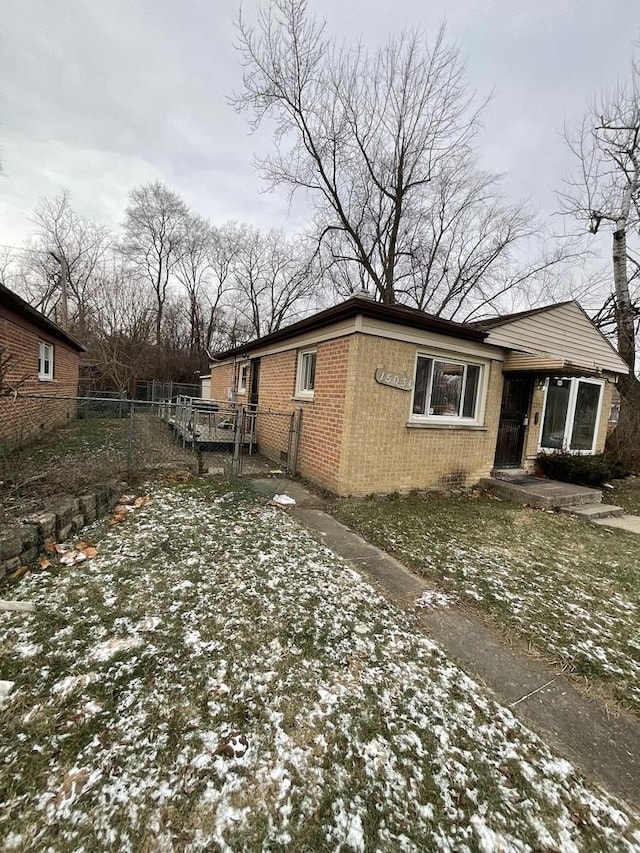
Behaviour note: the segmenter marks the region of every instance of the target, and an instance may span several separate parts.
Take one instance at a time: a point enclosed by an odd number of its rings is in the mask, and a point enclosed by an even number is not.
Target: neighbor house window
[[[482,374],[482,365],[450,359],[440,359],[420,354],[417,358],[412,414],[414,419],[419,419],[475,421],[480,418],[480,393]]]
[[[603,384],[602,380],[580,378],[552,377],[547,382],[540,440],[540,450],[564,450],[576,453],[592,454],[595,450]]]
[[[296,396],[306,399],[313,399],[315,384],[316,360],[317,350],[304,350],[299,353],[298,357],[296,387]]]
[[[53,354],[54,348],[52,344],[44,342],[39,342],[38,369],[38,378],[41,380],[53,380]]]
[[[248,362],[240,365],[239,371],[238,388],[238,393],[246,393],[247,385],[248,369],[249,367]]]

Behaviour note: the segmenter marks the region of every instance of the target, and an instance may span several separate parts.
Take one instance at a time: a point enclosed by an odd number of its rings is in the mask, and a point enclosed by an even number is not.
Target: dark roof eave
[[[354,297],[348,300],[265,336],[213,355],[216,361],[222,361],[240,355],[247,355],[252,351],[329,325],[335,322],[360,315],[422,330],[435,332],[467,340],[483,342],[489,333],[469,324],[463,324],[437,317],[418,310],[396,305],[387,305],[359,297]]]
[[[16,313],[26,317],[36,325],[70,346],[79,352],[85,352],[86,348],[55,323],[47,318],[12,291],[0,283],[0,295],[7,306]]]

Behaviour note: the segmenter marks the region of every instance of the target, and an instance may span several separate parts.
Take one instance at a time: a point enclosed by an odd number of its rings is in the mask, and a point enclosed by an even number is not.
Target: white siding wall
[[[508,322],[491,330],[485,342],[517,351],[546,355],[552,358],[560,358],[566,366],[574,365],[592,370],[605,370],[621,373],[628,373],[628,368],[609,343],[593,325],[576,303],[566,303],[529,316]]]

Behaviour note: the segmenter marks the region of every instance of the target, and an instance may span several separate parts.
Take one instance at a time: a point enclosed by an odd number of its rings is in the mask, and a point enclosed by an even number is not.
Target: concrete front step
[[[480,480],[480,487],[491,491],[498,496],[502,496],[523,504],[541,508],[555,509],[564,506],[574,506],[601,503],[602,499],[602,494],[599,490],[541,478],[533,477],[520,478],[521,482],[512,482],[507,479],[488,477]]]
[[[599,503],[593,503],[592,504],[561,506],[560,512],[569,514],[582,520],[589,521],[600,519],[615,517],[620,517],[624,515],[624,510],[618,506]]]

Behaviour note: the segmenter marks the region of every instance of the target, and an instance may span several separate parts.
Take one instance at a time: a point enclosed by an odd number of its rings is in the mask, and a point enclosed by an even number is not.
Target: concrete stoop
[[[581,520],[590,521],[615,517],[619,518],[624,515],[624,510],[620,506],[598,503],[593,504],[573,505],[564,506],[560,507],[560,512],[568,514]]]
[[[510,479],[501,476],[484,478],[480,480],[480,487],[490,491],[499,496],[507,498],[516,502],[539,508],[556,509],[566,506],[575,507],[602,503],[602,494],[599,490],[531,476],[527,476]]]

